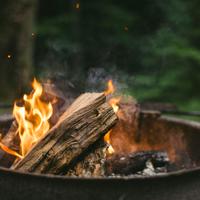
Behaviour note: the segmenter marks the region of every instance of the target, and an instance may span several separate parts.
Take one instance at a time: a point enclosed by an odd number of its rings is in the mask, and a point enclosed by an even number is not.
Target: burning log
[[[8,132],[3,138],[1,141],[0,146],[1,146],[0,153],[0,166],[6,167],[10,167],[12,165],[16,158],[16,156],[12,154],[15,154],[14,152],[18,152],[19,150],[19,139],[18,135],[16,131],[17,129],[17,124],[14,120]],[[13,150],[13,152],[10,152],[11,154],[7,154],[5,151],[1,150],[6,148],[6,149],[8,148]]]
[[[10,167],[15,160],[17,154],[17,157],[21,157],[20,144],[19,131],[18,127],[20,126],[14,117],[15,116],[9,115],[2,115],[4,116],[0,116],[0,132],[1,136],[0,147],[0,166],[9,167]],[[40,85],[35,79],[32,84],[34,85],[34,90],[32,90],[30,97],[37,97],[34,95],[36,89],[38,92],[38,88],[42,88],[42,92],[37,99],[41,98],[42,101],[46,103],[51,102],[54,112],[49,121],[51,126],[55,125],[59,118],[69,106],[74,98],[75,97],[71,96],[66,98],[66,96],[56,85],[49,82],[45,83],[41,86]],[[29,106],[27,102],[26,105],[30,111],[30,104]],[[26,120],[28,121],[33,120],[29,118]],[[35,119],[36,120],[38,121],[37,115]],[[39,109],[41,112],[41,105]],[[32,101],[32,102],[36,102],[37,100],[35,101],[36,100]],[[22,103],[21,101],[20,104]]]
[[[10,115],[0,116],[0,129],[2,134],[1,134],[3,139],[0,142],[0,148],[1,146],[0,153],[0,166],[9,167],[12,165],[16,158],[17,155],[17,157],[21,157],[20,153],[19,155],[20,149],[20,141],[18,129],[19,124],[18,123],[14,117]],[[50,84],[44,84],[43,87],[44,87],[43,92],[41,95],[41,99],[45,102],[52,102],[52,105],[55,111],[50,120],[51,125],[55,124],[57,122],[58,118],[63,112],[63,108],[66,108],[66,104],[70,102],[68,100],[66,103],[66,100],[62,92],[58,89],[57,89],[55,85],[48,83]],[[33,95],[35,91],[34,90],[30,93]]]
[[[102,93],[85,93],[75,100],[75,101],[66,111],[60,118],[56,125],[51,129],[47,133],[29,152],[23,159],[13,166],[13,168],[18,170],[30,172],[44,173],[61,174],[64,172],[66,167],[83,152],[91,145],[94,143],[106,133],[110,130],[117,120],[117,118],[111,106],[106,103],[106,96]]]
[[[107,175],[118,174],[123,175],[127,175],[134,174],[145,169],[146,165],[146,162],[150,160],[152,163],[154,167],[161,167],[165,166],[169,163],[169,159],[167,154],[166,152],[158,151],[142,151],[144,152],[140,152],[125,154],[117,154],[113,155],[106,160],[105,165],[105,170]]]
[[[3,136],[7,133],[11,125],[14,120],[13,116],[11,115],[5,114],[7,115],[4,115],[0,116],[0,132],[2,135]]]

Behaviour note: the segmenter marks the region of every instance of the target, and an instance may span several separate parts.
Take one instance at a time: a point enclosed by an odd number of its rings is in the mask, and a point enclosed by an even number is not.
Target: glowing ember
[[[23,106],[19,106],[15,103],[13,111],[13,114],[17,122],[18,126],[17,133],[19,134],[20,142],[20,154],[17,153],[0,143],[0,147],[5,151],[10,154],[14,155],[20,158],[24,157],[26,154],[30,149],[40,138],[46,134],[50,127],[50,125],[48,121],[52,115],[53,113],[53,109],[51,103],[46,103],[41,100],[41,96],[43,91],[42,85],[35,79],[33,80],[32,86],[34,90],[30,95],[24,95],[23,100]]]

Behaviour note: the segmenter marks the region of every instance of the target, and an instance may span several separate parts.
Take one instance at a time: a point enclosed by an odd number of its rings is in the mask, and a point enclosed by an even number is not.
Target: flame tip
[[[107,88],[104,92],[104,93],[106,96],[114,93],[115,91],[115,87],[113,83],[112,79],[109,79],[107,83]]]

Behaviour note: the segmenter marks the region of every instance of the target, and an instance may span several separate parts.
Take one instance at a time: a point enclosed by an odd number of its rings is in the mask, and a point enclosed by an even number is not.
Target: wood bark
[[[58,174],[62,174],[66,167],[83,152],[91,145],[94,143],[106,133],[110,130],[117,120],[117,118],[111,106],[106,103],[106,96],[102,93],[85,93],[75,100],[75,101],[66,111],[61,117],[57,124],[38,142],[22,160],[13,167],[15,169],[27,172],[46,173]]]
[[[15,120],[14,120],[7,134],[5,135],[1,141],[2,144],[11,149],[17,152],[19,151],[19,147],[20,143],[18,135],[16,131],[17,131],[17,124]],[[0,166],[6,167],[10,167],[13,163],[15,161],[16,157],[5,152],[4,150],[0,149]]]
[[[104,141],[101,140],[97,142],[97,144],[92,145],[87,151],[80,156],[79,157],[77,161],[75,161],[75,165],[72,164],[67,171],[66,176],[81,177],[101,177],[105,175],[104,165],[106,158],[106,153],[108,146]]]

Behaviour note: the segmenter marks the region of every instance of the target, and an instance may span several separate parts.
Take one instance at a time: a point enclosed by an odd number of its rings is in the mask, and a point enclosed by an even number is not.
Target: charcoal
[[[167,153],[163,151],[143,151],[139,152],[126,154],[115,154],[109,157],[105,162],[105,171],[106,175],[118,174],[119,175],[126,175],[135,174],[140,171],[143,171],[146,167],[146,165],[147,161],[151,161],[152,164],[154,168],[163,167],[167,166],[169,163],[169,159]]]

